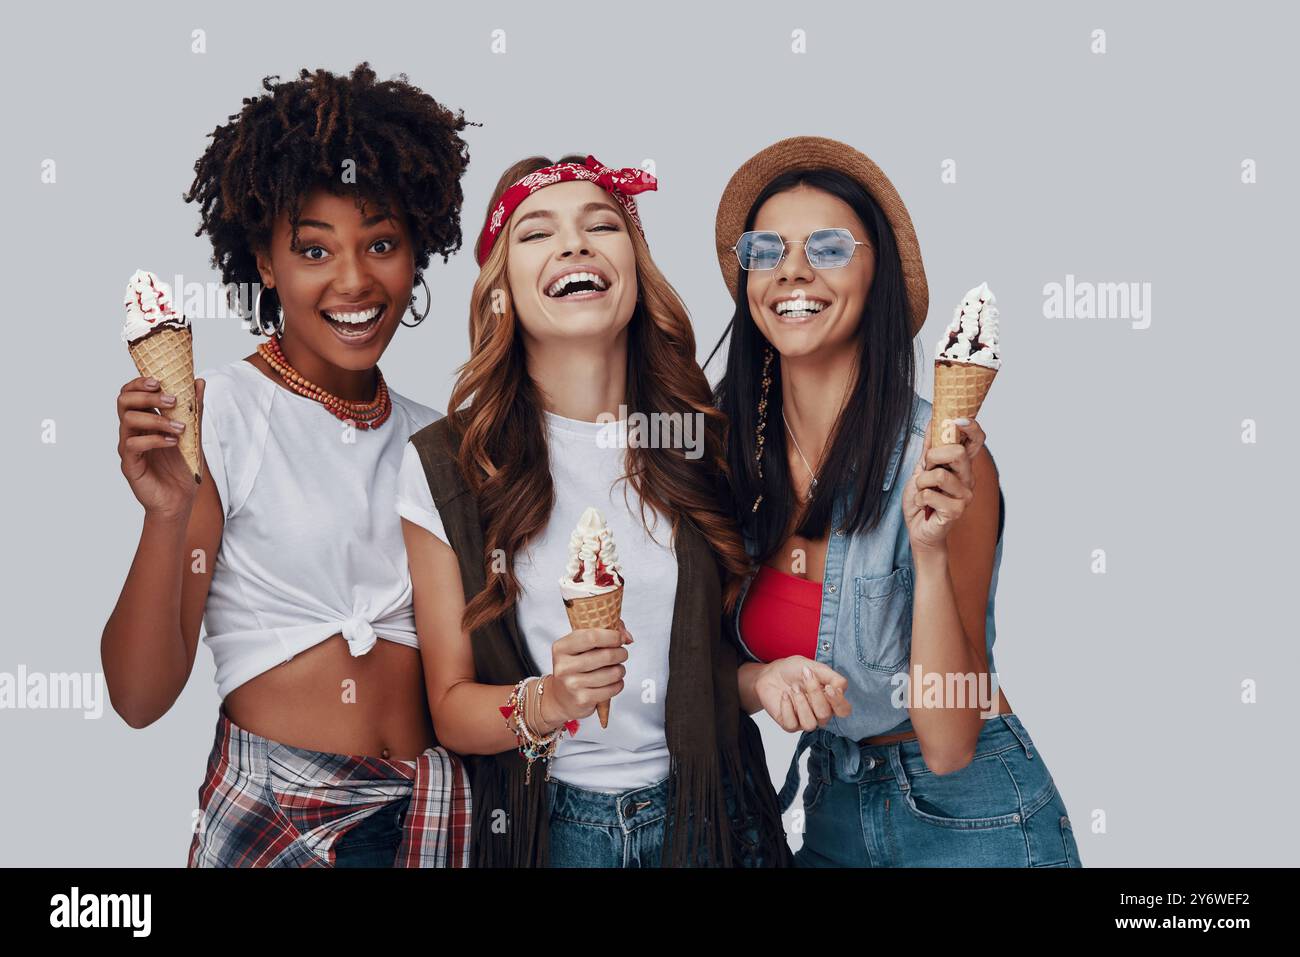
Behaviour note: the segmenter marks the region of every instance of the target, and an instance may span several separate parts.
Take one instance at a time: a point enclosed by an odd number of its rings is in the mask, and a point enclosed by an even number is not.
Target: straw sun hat
[[[846,174],[862,185],[881,208],[893,231],[901,262],[911,313],[911,332],[914,337],[924,324],[928,308],[928,289],[920,249],[910,217],[902,200],[888,177],[869,157],[844,143],[823,137],[802,136],[784,139],[764,149],[745,162],[730,179],[720,201],[716,218],[715,241],[719,264],[733,300],[737,295],[739,264],[731,248],[745,229],[745,218],[756,197],[774,178],[790,170],[828,167]]]

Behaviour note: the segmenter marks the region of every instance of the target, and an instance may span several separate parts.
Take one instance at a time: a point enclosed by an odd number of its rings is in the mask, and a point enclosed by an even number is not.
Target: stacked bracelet
[[[519,752],[527,762],[525,785],[530,784],[532,764],[539,759],[547,761],[546,781],[550,780],[549,763],[565,730],[572,736],[576,734],[579,725],[576,720],[570,720],[552,732],[544,734],[535,730],[541,723],[541,698],[544,692],[544,678],[530,676],[517,683],[510,696],[506,705],[500,708],[508,728],[515,734]]]

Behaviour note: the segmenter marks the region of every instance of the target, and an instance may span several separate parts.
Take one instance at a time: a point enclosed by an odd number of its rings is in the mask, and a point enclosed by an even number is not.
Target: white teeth
[[[569,284],[584,281],[593,283],[597,289],[602,291],[608,288],[608,284],[603,278],[596,274],[587,272],[577,272],[567,274],[559,279],[547,289],[546,294],[552,297],[559,295]]]
[[[357,312],[327,312],[324,314],[332,320],[340,322],[357,324],[366,322],[376,317],[379,313],[380,307],[376,306],[363,311]]]
[[[775,304],[774,311],[779,315],[802,317],[818,313],[824,309],[826,304],[817,300],[796,298],[781,301]]]

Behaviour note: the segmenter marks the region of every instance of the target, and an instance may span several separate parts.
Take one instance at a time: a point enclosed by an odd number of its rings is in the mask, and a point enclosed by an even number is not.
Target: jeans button
[[[832,583],[828,586],[828,592],[835,593],[837,589],[836,585]]]

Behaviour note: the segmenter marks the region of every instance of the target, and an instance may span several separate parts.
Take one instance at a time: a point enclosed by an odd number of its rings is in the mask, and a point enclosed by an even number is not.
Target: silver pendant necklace
[[[817,476],[812,469],[802,451],[786,418],[782,408],[782,417],[787,431],[811,479],[809,487],[804,496],[804,501],[811,501],[814,495],[818,482]]]

